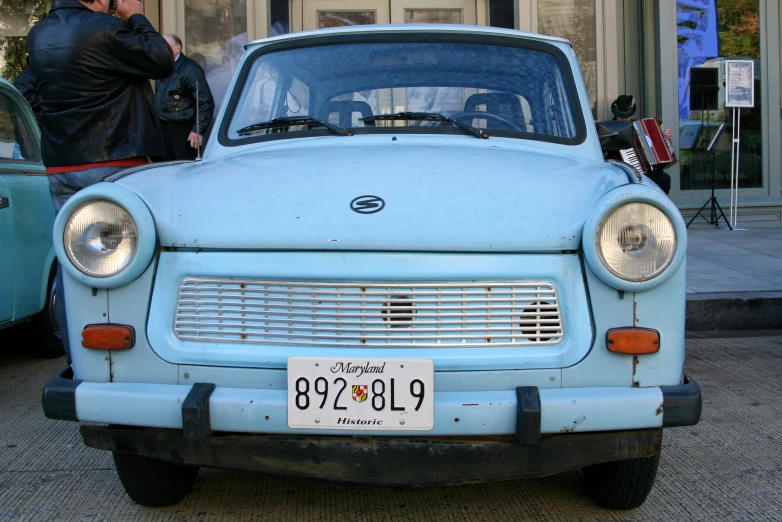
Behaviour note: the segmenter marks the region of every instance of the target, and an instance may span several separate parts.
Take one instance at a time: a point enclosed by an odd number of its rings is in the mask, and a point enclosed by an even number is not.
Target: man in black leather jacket
[[[94,166],[107,167],[125,167],[146,162],[148,157],[162,157],[163,153],[154,104],[154,97],[149,80],[169,76],[173,71],[173,56],[167,43],[143,15],[140,0],[117,0],[117,11],[121,18],[108,15],[109,0],[53,0],[49,16],[36,24],[28,34],[27,47],[31,68],[41,99],[41,122],[43,160],[49,174],[80,172]],[[61,179],[59,184],[78,189],[80,184],[70,185],[69,180]],[[66,198],[54,203],[58,210]]]
[[[203,137],[210,130],[214,108],[213,97],[202,68],[197,62],[182,53],[182,42],[176,34],[166,34],[164,37],[173,51],[175,59],[175,70],[173,75],[161,80],[157,80],[155,90],[157,107],[161,121],[164,145],[166,152],[166,160],[191,160],[197,157],[198,147],[203,145]],[[196,122],[196,104],[198,104],[198,126]]]
[[[40,95],[41,107],[40,125],[42,137],[42,155],[49,181],[50,192],[56,211],[77,191],[95,183],[118,170],[147,163],[150,157],[162,157],[164,153],[150,80],[169,76],[174,70],[173,54],[167,43],[143,15],[143,8],[140,0],[116,0],[117,17],[108,15],[110,0],[53,0],[49,15],[32,28],[27,39],[27,51],[33,79]],[[57,317],[68,359],[70,355],[61,270],[58,266],[57,283]]]

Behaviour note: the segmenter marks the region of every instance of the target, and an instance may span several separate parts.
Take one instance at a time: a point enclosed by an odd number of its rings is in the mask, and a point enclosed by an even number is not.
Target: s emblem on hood
[[[360,196],[352,200],[349,207],[354,211],[361,214],[372,214],[380,211],[385,207],[385,203],[383,199],[379,197],[370,195],[363,195],[365,196]]]

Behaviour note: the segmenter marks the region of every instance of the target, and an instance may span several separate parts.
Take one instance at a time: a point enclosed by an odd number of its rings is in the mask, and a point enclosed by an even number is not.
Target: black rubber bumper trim
[[[695,380],[685,375],[683,384],[676,386],[661,386],[663,397],[663,427],[669,427],[688,426],[697,424],[700,419],[702,406],[701,393],[700,389]]]
[[[517,405],[517,415],[516,436],[523,446],[533,446],[538,444],[541,433],[541,405],[538,387],[531,386],[531,387],[516,387]]]
[[[183,439],[187,442],[203,442],[208,438],[211,432],[209,408],[209,399],[216,386],[214,383],[196,383],[192,387],[183,403],[182,408]]]
[[[423,486],[467,483],[471,482],[545,476],[603,462],[649,457],[660,452],[662,429],[584,433],[567,433],[542,437],[536,446],[524,446],[511,437],[463,439],[443,438],[322,436],[312,435],[269,435],[214,433],[199,444],[185,441],[181,430],[91,425],[80,425],[81,434],[86,446],[150,457],[174,463],[218,468],[246,470],[325,479],[363,484]]]
[[[72,368],[67,368],[50,379],[46,384],[43,390],[42,399],[42,403],[45,416],[52,419],[78,421],[76,410],[75,392],[77,387],[81,384],[81,380],[74,379]]]

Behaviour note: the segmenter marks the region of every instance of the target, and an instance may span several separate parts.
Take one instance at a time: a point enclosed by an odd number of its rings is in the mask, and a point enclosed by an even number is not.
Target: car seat
[[[525,120],[520,101],[517,95],[510,93],[494,92],[496,93],[477,93],[469,96],[464,107],[464,112],[484,112],[491,113],[510,121],[516,125],[524,132],[526,132],[526,127]],[[500,126],[502,122],[487,120],[487,124],[489,128]],[[485,110],[480,109],[481,106],[485,106]]]
[[[325,118],[327,121],[331,114],[336,113],[339,115],[339,120],[338,125],[342,127],[353,127],[353,114],[358,113],[363,117],[368,117],[373,115],[372,110],[369,104],[364,101],[330,101],[327,105],[327,111]],[[370,126],[375,127],[374,123],[369,123],[359,122],[366,126]]]

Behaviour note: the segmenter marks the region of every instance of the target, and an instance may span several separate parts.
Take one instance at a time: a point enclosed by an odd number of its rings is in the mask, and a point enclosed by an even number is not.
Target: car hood
[[[139,171],[117,179],[140,195],[153,213],[161,246],[190,248],[248,250],[501,251],[563,251],[578,249],[583,225],[597,199],[612,188],[629,182],[624,171],[608,164],[567,155],[514,140],[469,138],[427,142],[419,137],[401,136],[397,139],[359,136],[350,138],[320,138],[261,144],[232,155],[195,163],[173,164]],[[351,202],[362,195],[382,198],[384,207],[373,213],[358,213],[351,208]]]

